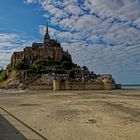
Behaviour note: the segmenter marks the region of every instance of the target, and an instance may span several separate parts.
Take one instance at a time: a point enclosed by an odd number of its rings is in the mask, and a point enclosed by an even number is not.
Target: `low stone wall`
[[[42,85],[36,84],[29,84],[31,85],[27,85],[26,88],[30,90],[53,90],[53,86],[52,85],[40,84]]]
[[[94,90],[97,89],[95,90],[102,89],[103,89],[103,84],[95,83],[85,83],[79,82],[81,83],[72,82],[68,82],[63,84],[61,82],[60,87],[60,89],[64,90],[62,89],[67,90]]]
[[[31,84],[26,86],[27,89],[32,90],[111,90],[116,88],[116,85],[112,83],[101,83],[85,82],[60,82],[59,80],[55,80],[52,82],[54,83],[49,85],[45,84]]]
[[[53,90],[111,90],[116,88],[114,83],[101,83],[85,82],[86,83],[82,82],[66,82],[62,83],[64,82],[59,82],[58,80],[54,80],[53,83]]]

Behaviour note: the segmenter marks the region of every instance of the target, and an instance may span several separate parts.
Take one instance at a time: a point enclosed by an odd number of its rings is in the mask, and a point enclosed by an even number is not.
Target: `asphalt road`
[[[0,140],[27,140],[13,125],[7,120],[3,117],[4,116],[0,114]]]

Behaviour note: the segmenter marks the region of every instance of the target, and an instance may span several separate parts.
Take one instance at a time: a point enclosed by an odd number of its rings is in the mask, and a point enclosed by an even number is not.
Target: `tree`
[[[61,67],[67,70],[71,70],[73,66],[74,66],[72,62],[70,62],[64,61],[63,63],[62,61]]]
[[[0,71],[0,75],[3,71],[3,70],[2,68]]]
[[[15,70],[22,70],[26,69],[26,65],[23,63],[25,62],[19,61],[17,62],[16,63],[14,67]]]
[[[6,70],[3,70],[0,74],[0,82],[2,82],[6,80],[8,76]]]
[[[67,57],[68,56],[63,56],[62,61],[63,63],[63,61],[72,62],[71,58]]]
[[[45,65],[46,65],[46,61],[42,60],[38,60],[34,61],[31,65],[31,69],[33,69],[39,71],[42,69],[44,69]]]

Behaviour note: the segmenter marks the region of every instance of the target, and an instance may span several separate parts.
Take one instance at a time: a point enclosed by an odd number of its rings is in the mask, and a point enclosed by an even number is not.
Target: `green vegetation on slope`
[[[16,63],[14,67],[15,70],[25,70],[27,67],[24,62],[20,61],[16,62]]]
[[[0,82],[2,82],[6,80],[8,78],[6,70],[1,70],[0,73]]]
[[[44,73],[48,74],[49,73],[64,74],[68,74],[73,73],[73,72],[77,66],[70,60],[65,59],[67,58],[62,58],[64,59],[60,62],[57,62],[53,60],[50,57],[49,61],[39,60],[41,59],[34,60],[30,65],[28,64],[27,66],[26,62],[21,61],[17,61],[15,65],[11,67],[11,65],[8,65],[10,66],[6,68],[10,68],[8,69],[13,68],[10,70],[25,70],[29,72],[36,73]]]

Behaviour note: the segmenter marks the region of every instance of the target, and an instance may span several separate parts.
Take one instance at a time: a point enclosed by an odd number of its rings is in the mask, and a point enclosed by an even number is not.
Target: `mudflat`
[[[140,90],[114,90],[110,91],[59,91],[55,92],[49,91],[29,91],[21,93],[0,93],[0,115],[2,119],[0,119],[0,130],[2,130],[2,127],[8,127],[8,131],[0,131],[0,139],[2,136],[3,140],[16,140],[16,137],[20,137],[23,139],[31,140],[35,139],[42,140],[140,140]],[[2,122],[5,121],[5,123]],[[6,136],[6,138],[3,137]]]

